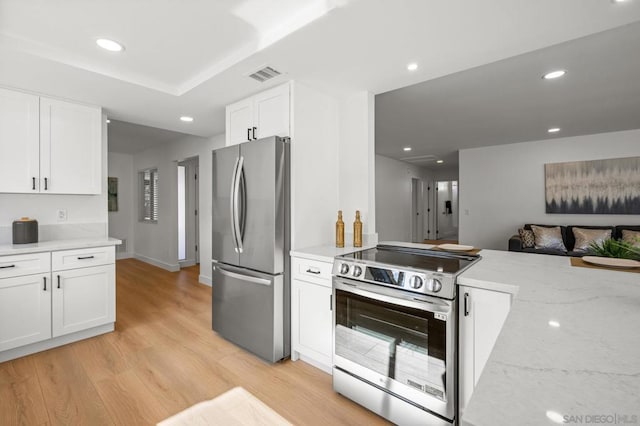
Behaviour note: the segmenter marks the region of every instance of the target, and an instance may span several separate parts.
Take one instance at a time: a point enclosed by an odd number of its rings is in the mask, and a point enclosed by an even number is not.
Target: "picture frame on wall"
[[[545,183],[546,213],[575,214],[623,214],[627,215],[640,214],[640,157],[621,158],[545,164]]]
[[[118,212],[118,177],[108,177],[108,212]]]

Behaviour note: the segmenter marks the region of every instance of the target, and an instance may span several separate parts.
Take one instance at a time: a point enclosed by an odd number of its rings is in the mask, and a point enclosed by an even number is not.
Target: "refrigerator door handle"
[[[237,279],[253,283],[268,286],[272,284],[270,280],[252,276],[242,274],[226,270],[217,264],[213,269],[217,268],[220,273],[231,278]]]
[[[235,208],[234,197],[236,190],[236,179],[237,171],[240,159],[241,158],[237,157],[233,170],[231,181],[230,198],[230,210],[231,228],[234,247],[236,254],[238,251],[237,233],[235,227]]]
[[[233,181],[234,187],[232,201],[232,211],[233,231],[235,235],[236,249],[237,253],[242,253],[243,251],[240,218],[239,198],[241,174],[242,174],[243,168],[244,157],[240,156],[237,164]]]

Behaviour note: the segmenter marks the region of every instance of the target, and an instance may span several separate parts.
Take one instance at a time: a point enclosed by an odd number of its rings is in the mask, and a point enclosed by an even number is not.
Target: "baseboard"
[[[208,277],[204,275],[199,275],[199,281],[200,283],[211,287],[212,285],[212,281],[211,277]]]
[[[116,253],[116,258],[117,260],[133,258],[135,256],[131,253],[127,252],[123,253]]]
[[[81,340],[107,333],[114,331],[114,323],[110,323],[99,326],[77,332],[38,342],[0,352],[0,363],[28,355],[57,347]]]
[[[148,257],[139,254],[135,254],[134,257],[136,259],[152,265],[166,270],[170,272],[176,272],[180,270],[180,264],[170,264]]]
[[[180,261],[179,260],[179,264],[181,268],[188,267],[196,265],[196,261],[193,259],[186,259],[188,260]]]

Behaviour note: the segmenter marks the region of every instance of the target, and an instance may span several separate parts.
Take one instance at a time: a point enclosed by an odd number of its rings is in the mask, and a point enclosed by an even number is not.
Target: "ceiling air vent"
[[[281,75],[281,72],[278,71],[269,66],[265,66],[249,75],[249,77],[254,79],[261,83]]]
[[[423,164],[427,164],[434,163],[437,159],[437,157],[433,155],[420,155],[422,156],[405,157],[400,159],[403,161],[414,164],[418,165]]]

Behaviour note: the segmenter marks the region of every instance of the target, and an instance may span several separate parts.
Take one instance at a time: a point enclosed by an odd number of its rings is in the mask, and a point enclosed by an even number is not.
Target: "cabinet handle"
[[[253,138],[254,140],[258,139],[256,137],[256,132],[257,128],[255,127],[251,128],[253,129]]]
[[[248,128],[247,131],[247,140],[250,141],[251,141],[251,128]]]
[[[330,311],[334,310],[333,309],[332,302],[332,294],[330,294]]]
[[[469,316],[469,307],[468,303],[469,293],[465,293],[464,296],[464,317]]]
[[[60,275],[57,275],[57,288],[59,289],[61,288],[61,284],[60,283],[61,279]]]
[[[4,269],[13,268],[17,265],[13,264],[12,265],[0,266],[0,269]]]
[[[77,257],[78,260],[80,260],[93,259],[94,257],[92,254],[91,256]]]
[[[34,177],[32,177],[32,190],[36,190],[36,178]]]
[[[44,283],[44,289],[42,290],[47,291],[47,281],[46,277],[43,277]]]
[[[317,270],[313,270],[310,268],[309,268],[305,271],[308,273],[315,274],[317,275],[321,273],[321,271]]]
[[[45,184],[45,188],[43,189],[48,190],[48,178],[45,177],[44,180]]]

